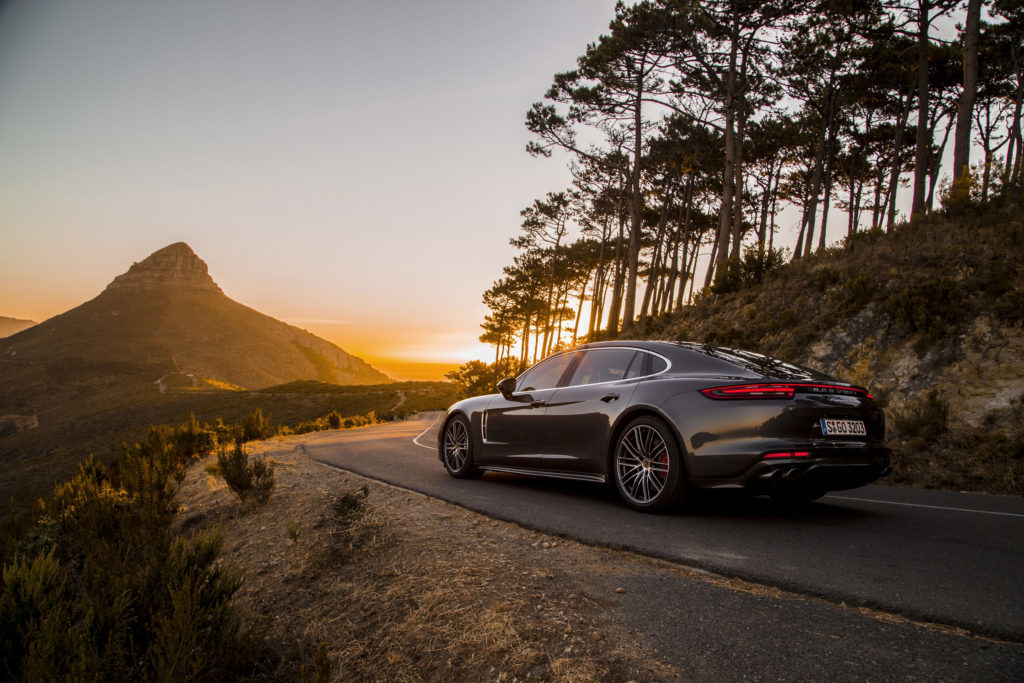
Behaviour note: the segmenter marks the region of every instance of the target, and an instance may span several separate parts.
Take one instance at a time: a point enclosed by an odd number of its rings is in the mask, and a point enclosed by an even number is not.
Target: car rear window
[[[830,380],[834,378],[814,370],[751,351],[683,342],[678,345],[701,354],[709,358],[725,362],[765,377],[786,380]]]

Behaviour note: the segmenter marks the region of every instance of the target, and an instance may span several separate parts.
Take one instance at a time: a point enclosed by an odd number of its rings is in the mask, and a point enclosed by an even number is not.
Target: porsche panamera
[[[450,476],[470,479],[488,471],[607,483],[612,485],[627,505],[642,511],[657,512],[678,508],[697,490],[727,489],[767,495],[786,503],[808,502],[832,491],[863,486],[890,472],[890,450],[884,445],[885,416],[866,389],[803,367],[749,351],[687,342],[619,341],[588,344],[549,356],[517,377],[499,381],[496,394],[465,399],[450,407],[438,433],[438,455]]]

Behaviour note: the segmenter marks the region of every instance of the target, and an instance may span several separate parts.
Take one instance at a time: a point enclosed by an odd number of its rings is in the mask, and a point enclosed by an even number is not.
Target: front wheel
[[[474,478],[483,473],[474,463],[472,442],[470,426],[468,420],[463,415],[457,415],[445,424],[440,450],[440,456],[446,470],[452,477],[461,478]]]
[[[662,512],[681,506],[686,496],[686,484],[681,455],[673,435],[667,425],[659,419],[649,416],[642,416],[629,423],[623,431],[617,443],[614,455],[612,473],[616,489],[624,501],[634,509],[645,512]]]

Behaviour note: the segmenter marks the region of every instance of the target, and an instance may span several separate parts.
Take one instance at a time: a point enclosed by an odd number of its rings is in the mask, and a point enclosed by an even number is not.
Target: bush
[[[369,495],[369,488],[365,485],[358,489],[341,494],[335,500],[332,505],[333,516],[326,521],[330,542],[316,549],[315,563],[321,567],[345,562],[352,558],[358,550],[365,548],[379,539],[382,533],[382,525],[367,513],[366,501]]]
[[[14,557],[3,568],[3,586],[0,592],[0,669],[6,679],[49,680],[137,680],[231,679],[251,668],[260,637],[235,614],[231,600],[241,584],[241,574],[217,562],[219,537],[174,538],[170,531],[177,471],[187,456],[166,442],[167,430],[153,429],[145,442],[127,448],[118,463],[119,479],[90,457],[73,479],[56,487],[52,496],[38,503],[38,522],[22,540]]]
[[[277,432],[276,428],[272,425],[269,417],[264,417],[261,407],[254,411],[246,415],[240,423],[241,433],[241,439],[245,442],[264,439],[275,435]]]
[[[905,289],[893,295],[885,302],[884,311],[898,323],[910,331],[921,335],[919,342],[919,350],[949,334],[950,330],[956,328],[972,315],[972,308],[969,302],[964,300],[962,288],[950,277],[940,277],[931,281],[913,283]]]
[[[219,472],[232,492],[236,494],[243,502],[254,501],[262,504],[268,501],[274,487],[273,466],[264,458],[250,459],[241,442],[237,441],[231,451],[222,450],[218,453],[217,464]]]
[[[786,261],[786,252],[773,248],[764,250],[763,245],[754,245],[745,249],[742,258],[729,259],[717,272],[711,290],[715,294],[722,294],[740,291],[754,286],[763,282],[766,278],[782,269]]]
[[[938,390],[933,389],[915,404],[894,418],[893,425],[901,437],[921,440],[926,443],[935,439],[947,433],[949,428],[948,424],[949,410],[947,403],[940,397]]]

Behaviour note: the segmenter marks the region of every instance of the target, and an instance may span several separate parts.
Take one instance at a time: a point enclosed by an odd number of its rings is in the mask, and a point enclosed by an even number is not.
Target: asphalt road
[[[477,480],[457,480],[447,476],[435,452],[438,413],[427,413],[407,421],[363,429],[325,432],[304,444],[310,457],[358,474],[437,497],[493,517],[600,546],[620,548],[849,605],[866,606],[928,622],[964,627],[973,633],[1024,643],[1024,498],[872,486],[830,495],[800,510],[783,510],[765,498],[710,499],[679,515],[648,515],[632,511],[602,486],[490,473]]]

